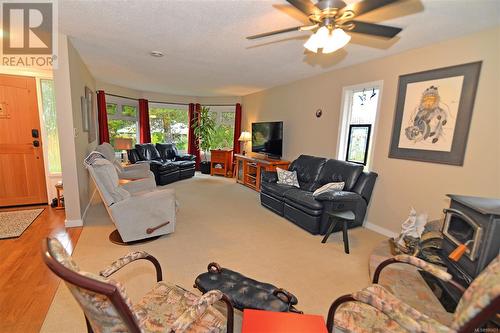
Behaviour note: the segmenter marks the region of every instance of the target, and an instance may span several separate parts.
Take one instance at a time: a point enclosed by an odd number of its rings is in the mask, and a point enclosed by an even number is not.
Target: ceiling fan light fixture
[[[326,54],[334,52],[345,46],[351,39],[351,36],[346,33],[343,29],[337,28],[329,35],[327,42],[323,45],[322,53]]]
[[[304,45],[305,48],[310,51],[316,53],[318,52],[319,45],[317,36],[315,35],[317,34],[312,34]]]
[[[320,28],[319,28],[315,35],[316,35],[317,43],[319,48],[321,48],[325,46],[329,39],[330,35],[330,31],[327,27],[323,26]]]

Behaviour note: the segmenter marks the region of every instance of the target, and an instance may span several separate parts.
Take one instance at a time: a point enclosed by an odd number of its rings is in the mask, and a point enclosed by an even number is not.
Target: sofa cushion
[[[359,177],[363,170],[363,166],[358,164],[338,160],[332,159],[328,159],[324,165],[317,179],[317,186],[319,187],[331,182],[343,181],[345,184],[343,191],[351,191],[355,185]]]
[[[317,184],[317,179],[326,160],[325,158],[317,157],[306,155],[301,155],[294,161],[293,161],[289,168],[290,171],[296,171],[299,183],[301,189],[312,192],[321,186]]]
[[[135,147],[139,156],[141,160],[157,160],[161,159],[159,153],[153,144],[149,143],[145,143],[147,144],[136,144]]]
[[[285,192],[284,196],[287,200],[287,202],[297,207],[297,204],[304,207],[314,210],[323,210],[323,204],[319,201],[315,200],[312,192],[306,191],[299,189],[292,189]]]
[[[284,197],[284,193],[292,189],[297,189],[293,186],[274,183],[261,182],[261,192],[263,192],[276,198],[281,199]]]
[[[166,160],[175,160],[176,156],[178,155],[177,153],[177,149],[175,145],[171,143],[157,143],[156,145],[156,149],[157,149],[160,155],[161,159]]]
[[[130,162],[130,163],[134,164],[141,161],[141,157],[139,155],[137,149],[131,149],[127,150],[128,159]]]
[[[175,161],[170,163],[174,164],[173,165],[177,166],[181,169],[195,168],[195,161]]]

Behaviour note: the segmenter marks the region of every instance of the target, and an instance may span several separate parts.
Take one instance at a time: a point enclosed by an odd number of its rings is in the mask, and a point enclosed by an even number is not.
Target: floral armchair
[[[63,279],[84,312],[89,332],[177,332],[199,333],[204,332],[222,333],[226,331],[232,333],[233,327],[233,308],[230,301],[222,292],[215,290],[207,293],[200,297],[180,287],[162,281],[162,271],[159,263],[154,257],[143,251],[132,252],[117,260],[103,270],[97,275],[81,271],[77,265],[67,253],[59,241],[48,237],[43,244],[43,258],[48,267],[58,276]],[[156,267],[157,282],[153,289],[146,294],[137,304],[133,304],[127,296],[125,288],[118,282],[108,277],[129,263],[141,259],[149,261]],[[220,300],[226,303],[227,311],[227,319],[212,305]]]
[[[453,280],[450,274],[418,258],[406,255],[398,255],[381,263],[375,271],[372,285],[362,290],[349,295],[342,296],[333,302],[328,313],[327,325],[328,331],[332,332],[333,326],[345,332],[443,332],[472,332],[482,325],[500,310],[500,255],[495,258],[489,265],[470,285],[466,290],[459,284]],[[406,263],[417,267],[452,285],[463,293],[456,309],[451,327],[444,325],[411,307],[395,297],[386,289],[377,283],[383,268],[394,263]]]

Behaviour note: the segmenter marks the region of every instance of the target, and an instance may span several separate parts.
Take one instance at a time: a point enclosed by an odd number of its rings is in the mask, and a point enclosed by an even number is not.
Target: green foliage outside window
[[[53,80],[42,79],[40,82],[41,86],[42,106],[43,111],[42,115],[43,119],[43,124],[47,137],[47,141],[45,144],[48,148],[48,165],[49,173],[62,173],[61,165],[59,143],[57,127],[57,121],[55,103],[55,97]]]
[[[222,122],[225,123],[232,124],[234,125],[235,116],[235,112],[222,112]]]
[[[127,105],[123,105],[122,108],[122,115],[125,116],[132,117],[136,117],[137,115],[137,111],[136,107]]]
[[[108,119],[108,127],[110,139],[110,144],[114,147],[115,138],[131,138],[134,146],[137,142],[137,121],[133,120],[112,119]]]
[[[152,143],[164,143],[171,142],[176,144],[177,149],[184,152],[187,151],[188,145],[188,133],[189,129],[188,118],[188,114],[187,110],[166,108],[153,107],[149,109],[151,135]]]
[[[233,147],[234,129],[234,124],[233,126],[225,124],[217,124],[215,128],[211,142],[211,149],[220,149],[231,148]]]
[[[113,115],[117,114],[117,104],[111,103],[107,103],[106,106],[107,114],[109,115]]]

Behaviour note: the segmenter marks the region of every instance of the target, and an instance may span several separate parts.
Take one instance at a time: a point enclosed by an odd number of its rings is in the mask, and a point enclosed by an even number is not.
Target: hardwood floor
[[[64,225],[65,215],[64,210],[56,210],[48,206],[38,206],[34,207],[24,207],[19,209],[40,208],[46,208],[19,238],[0,240],[0,332],[39,332],[56,291],[60,281],[45,265],[42,260],[41,251],[42,240],[47,236],[52,235],[58,238],[70,253],[79,238],[82,228],[71,228],[65,229]],[[0,211],[15,210],[11,209],[0,209]]]

